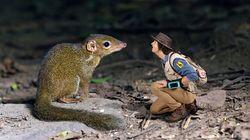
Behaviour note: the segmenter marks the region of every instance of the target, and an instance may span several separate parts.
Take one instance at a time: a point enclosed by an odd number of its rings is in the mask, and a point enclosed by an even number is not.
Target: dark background
[[[0,4],[0,58],[9,57],[20,63],[28,63],[38,64],[48,50],[57,43],[64,42],[80,42],[91,33],[99,33],[111,35],[123,41],[127,42],[128,47],[121,52],[115,54],[104,59],[102,63],[107,64],[115,62],[134,59],[149,60],[156,60],[154,56],[151,52],[150,44],[152,40],[150,35],[162,32],[171,36],[174,41],[175,50],[180,50],[184,53],[190,56],[200,63],[210,74],[216,72],[241,70],[250,68],[249,54],[250,52],[250,0],[175,0],[133,0],[135,1],[97,0],[88,1],[78,0],[1,0]]]

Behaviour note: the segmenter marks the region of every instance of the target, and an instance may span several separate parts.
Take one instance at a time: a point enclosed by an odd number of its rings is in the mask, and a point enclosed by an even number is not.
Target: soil
[[[120,101],[123,105],[123,111],[122,115],[125,119],[126,126],[124,130],[104,132],[100,131],[91,131],[90,133],[88,128],[74,124],[57,124],[51,128],[50,133],[46,131],[45,132],[47,125],[42,125],[39,130],[33,129],[29,131],[23,131],[22,135],[20,135],[20,131],[14,131],[21,129],[29,129],[26,127],[20,128],[19,124],[24,124],[28,122],[31,126],[33,125],[38,126],[38,120],[22,109],[21,109],[24,104],[10,107],[18,108],[10,115],[4,112],[10,110],[5,104],[0,105],[2,106],[0,125],[1,123],[0,131],[4,138],[14,138],[7,135],[15,133],[19,138],[23,139],[27,138],[29,132],[37,132],[36,138],[40,139],[45,137],[49,138],[54,137],[58,139],[57,135],[66,131],[70,131],[63,137],[58,137],[61,139],[71,138],[96,139],[168,139],[172,138],[177,139],[207,139],[211,138],[220,139],[232,139],[230,138],[240,139],[249,138],[250,111],[249,109],[250,93],[249,95],[250,85],[242,80],[240,83],[244,85],[237,89],[233,88],[239,84],[238,82],[226,87],[226,99],[219,108],[211,109],[206,108],[198,111],[196,117],[192,118],[190,123],[185,130],[181,126],[184,122],[168,123],[160,118],[154,118],[150,119],[148,128],[142,129],[141,127],[146,115],[147,110],[145,107],[146,97],[150,95],[150,83],[154,80],[161,79],[162,78],[161,68],[153,67],[151,63],[146,63],[135,61],[134,62],[128,61],[129,64],[123,65],[124,60],[122,63],[115,63],[115,68],[109,68],[114,65],[102,66],[95,73],[96,77],[100,76],[102,77],[109,76],[113,77],[110,81],[99,84],[92,83],[91,85],[90,92],[95,93],[95,97],[104,98]],[[1,91],[3,99],[14,102],[20,100],[27,105],[27,103],[32,105],[32,101],[35,99],[36,85],[36,76],[35,76],[38,65],[18,65],[26,70],[21,72],[18,71],[11,75],[5,75],[5,77],[1,79]],[[204,92],[199,93],[199,97],[203,97],[208,91],[212,91],[221,87],[226,80],[217,80],[219,81],[208,83],[203,88],[199,88]],[[216,76],[216,78],[223,78],[227,77],[221,73],[222,76]],[[145,115],[141,117],[137,117],[137,113]],[[73,129],[69,126],[72,125],[78,126]],[[24,120],[23,116],[29,116]],[[13,132],[7,131],[11,128]],[[232,74],[228,74],[227,76],[232,76]],[[15,88],[15,83],[18,87]]]

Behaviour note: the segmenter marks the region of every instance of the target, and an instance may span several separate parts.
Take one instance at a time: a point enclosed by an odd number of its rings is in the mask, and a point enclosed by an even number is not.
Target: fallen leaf
[[[91,83],[97,83],[98,84],[108,82],[106,81],[113,79],[110,77],[106,77],[102,78],[93,78],[91,81]]]
[[[10,90],[17,91],[18,89],[19,88],[17,83],[11,83],[10,88],[12,89]]]
[[[70,132],[71,131],[64,131],[57,133],[56,137],[62,137],[63,138],[67,136]]]

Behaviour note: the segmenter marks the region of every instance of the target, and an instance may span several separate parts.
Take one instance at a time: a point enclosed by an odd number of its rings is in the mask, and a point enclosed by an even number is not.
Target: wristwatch
[[[178,79],[174,80],[168,81],[166,86],[168,87],[166,88],[173,89],[179,88],[183,86],[181,82],[181,79]]]

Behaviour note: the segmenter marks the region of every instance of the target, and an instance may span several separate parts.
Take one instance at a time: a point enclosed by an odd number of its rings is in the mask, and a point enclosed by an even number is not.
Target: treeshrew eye
[[[111,43],[109,41],[105,41],[103,44],[104,47],[106,48],[110,47]]]

